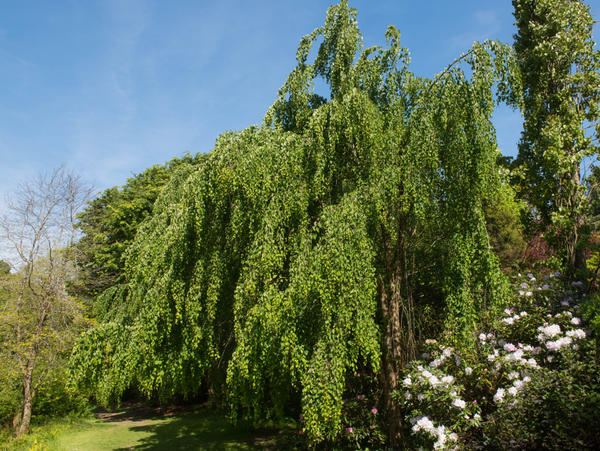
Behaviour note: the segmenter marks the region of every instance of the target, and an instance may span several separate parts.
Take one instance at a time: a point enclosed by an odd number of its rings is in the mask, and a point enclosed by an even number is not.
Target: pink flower
[[[353,434],[353,429],[352,427],[348,427],[347,429],[346,427],[346,431],[351,434],[352,432]]]
[[[357,395],[357,399],[359,400],[363,400],[364,398],[364,396],[362,395]]]
[[[374,408],[371,409],[371,413],[375,415],[378,413],[378,409],[374,407]]]

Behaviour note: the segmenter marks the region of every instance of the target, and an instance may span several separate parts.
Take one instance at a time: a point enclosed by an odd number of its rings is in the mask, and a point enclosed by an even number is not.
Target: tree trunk
[[[398,389],[402,370],[407,363],[415,357],[415,333],[414,306],[408,288],[406,261],[404,261],[405,248],[400,252],[395,253],[395,257],[388,268],[390,276],[388,286],[382,286],[381,303],[381,309],[384,326],[381,381],[383,389],[383,397],[388,425],[388,434],[390,445],[394,447],[398,446],[402,439],[401,433],[403,420],[399,402],[392,399],[392,393]],[[401,290],[404,282],[405,289]]]
[[[398,404],[392,398],[392,393],[398,388],[398,381],[400,377],[399,332],[400,323],[399,318],[399,306],[397,301],[384,290],[381,299],[381,304],[385,325],[385,332],[383,338],[383,347],[382,370],[380,374],[383,390],[383,395],[384,407],[388,424],[388,435],[390,443],[393,446],[397,444],[400,439],[401,415]]]
[[[17,430],[17,437],[20,437],[28,432],[30,424],[32,409],[32,403],[34,394],[32,385],[33,377],[33,366],[31,363],[28,367],[23,379],[24,387],[24,397],[23,401],[22,414],[19,426]]]

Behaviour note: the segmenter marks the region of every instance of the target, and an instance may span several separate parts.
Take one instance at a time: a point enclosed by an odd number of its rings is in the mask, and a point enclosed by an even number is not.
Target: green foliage
[[[10,273],[11,265],[6,262],[2,260],[0,260],[0,276],[2,276],[6,275]]]
[[[483,205],[487,231],[491,245],[498,257],[501,267],[505,272],[516,269],[519,265],[525,247],[524,232],[520,219],[525,212],[525,204],[521,201],[517,200],[515,192],[508,182],[509,173],[506,169],[501,167],[502,176],[501,187],[496,192],[493,198],[484,200]]]
[[[88,295],[95,296],[113,285],[123,282],[124,272],[123,254],[132,241],[141,223],[151,214],[156,198],[173,173],[183,166],[199,164],[204,157],[200,155],[193,157],[187,155],[182,158],[175,158],[163,165],[156,165],[129,179],[123,187],[115,187],[107,189],[99,196],[89,202],[87,208],[78,215],[78,227],[84,235],[76,246],[79,252],[79,265],[83,272],[82,291]]]
[[[589,212],[589,191],[582,179],[582,163],[598,154],[597,142],[590,130],[598,127],[600,91],[600,53],[594,49],[595,44],[592,38],[592,19],[589,8],[579,0],[513,0],[518,33],[515,37],[515,48],[523,83],[523,97],[521,105],[525,121],[516,164],[522,197],[533,206],[533,219],[545,233],[547,225],[552,226],[547,235],[570,271],[585,266],[583,249],[589,229],[585,222]]]
[[[594,359],[586,361],[568,359],[560,368],[552,369],[545,368],[537,372],[528,385],[522,397],[515,403],[505,403],[490,417],[485,426],[486,445],[497,449],[514,448],[530,449],[534,448],[559,450],[576,447],[582,449],[594,448],[600,440],[600,434],[597,427],[597,417],[600,406],[600,369]]]
[[[600,293],[596,292],[592,294],[589,300],[584,306],[584,315],[589,322],[590,327],[597,341],[600,336]]]
[[[492,89],[497,79],[500,96],[506,96],[513,62],[510,48],[494,43],[479,44],[433,80],[418,79],[407,70],[408,52],[400,46],[399,33],[391,26],[386,34],[390,48],[363,48],[355,12],[343,1],[329,9],[325,25],[301,40],[297,55],[298,62],[260,126],[222,135],[202,165],[178,170],[158,196],[150,216],[142,223],[126,253],[127,311],[82,337],[72,359],[73,380],[104,403],[116,401],[131,384],[147,395],[167,399],[175,395],[191,396],[207,390],[217,400],[226,398],[235,418],[257,423],[301,410],[307,435],[314,442],[335,439],[342,427],[342,404],[348,376],[364,365],[378,372],[383,360],[397,372],[414,350],[419,318],[423,311],[433,311],[456,331],[457,340],[471,340],[480,310],[505,294],[503,276],[486,234],[483,202],[501,189],[494,132],[490,119],[494,106]],[[315,95],[311,87],[319,76],[330,86],[330,100]],[[307,62],[312,44],[321,41],[314,63]],[[396,377],[386,369],[383,379]],[[125,292],[115,287],[116,299]]]

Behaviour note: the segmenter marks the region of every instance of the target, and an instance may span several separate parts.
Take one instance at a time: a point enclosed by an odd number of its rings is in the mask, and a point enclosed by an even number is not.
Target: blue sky
[[[321,0],[236,1],[222,0],[218,2],[196,1],[122,0],[84,1],[72,0],[2,1],[0,22],[0,197],[39,171],[64,164],[81,174],[99,190],[124,183],[126,179],[150,166],[183,154],[210,151],[218,134],[259,123],[294,64],[295,50],[301,37],[323,23],[327,6],[336,2]],[[358,10],[358,20],[366,45],[383,44],[386,25],[393,24],[401,31],[403,44],[412,51],[412,71],[421,76],[434,76],[476,40],[495,39],[511,43],[514,30],[510,0],[419,1],[411,0],[356,0],[349,3]],[[506,154],[514,155],[521,126],[520,115],[502,107],[495,116],[499,145]],[[595,18],[600,12],[600,0],[589,1]]]

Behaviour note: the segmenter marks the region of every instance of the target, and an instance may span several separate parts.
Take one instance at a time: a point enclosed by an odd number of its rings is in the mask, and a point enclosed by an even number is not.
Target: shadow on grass
[[[132,448],[122,448],[116,451],[135,450],[192,450],[196,449],[209,450],[277,449],[286,448],[281,431],[273,430],[252,431],[234,428],[221,413],[211,411],[204,408],[198,408],[191,411],[184,412],[166,419],[156,424],[149,424],[129,427],[133,431],[144,432],[151,435],[141,439],[137,445]],[[161,419],[155,417],[151,419]]]

